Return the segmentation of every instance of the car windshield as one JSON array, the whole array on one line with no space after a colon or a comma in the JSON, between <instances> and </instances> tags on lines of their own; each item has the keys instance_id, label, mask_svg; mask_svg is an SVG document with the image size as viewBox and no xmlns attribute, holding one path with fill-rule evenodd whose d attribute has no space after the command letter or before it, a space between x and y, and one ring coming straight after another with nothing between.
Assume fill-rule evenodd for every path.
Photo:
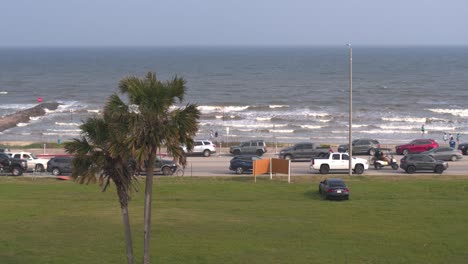
<instances>
[{"instance_id":1,"label":"car windshield","mask_svg":"<svg viewBox=\"0 0 468 264\"><path fill-rule=\"evenodd\" d=\"M340 187L344 188L347 186L342 182L330 182L330 187Z\"/></svg>"},{"instance_id":2,"label":"car windshield","mask_svg":"<svg viewBox=\"0 0 468 264\"><path fill-rule=\"evenodd\" d=\"M30 155L32 159L38 159L38 157L31 153Z\"/></svg>"}]
</instances>

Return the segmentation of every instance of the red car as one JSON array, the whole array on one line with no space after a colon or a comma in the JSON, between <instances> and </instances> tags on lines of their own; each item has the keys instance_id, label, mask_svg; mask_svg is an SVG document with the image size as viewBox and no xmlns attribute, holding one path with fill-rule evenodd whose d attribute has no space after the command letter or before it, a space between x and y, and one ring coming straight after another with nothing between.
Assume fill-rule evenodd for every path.
<instances>
[{"instance_id":1,"label":"red car","mask_svg":"<svg viewBox=\"0 0 468 264\"><path fill-rule=\"evenodd\" d=\"M399 154L407 155L411 153L419 153L435 148L439 147L439 145L435 140L431 139L416 139L407 144L401 145L396 146L396 153Z\"/></svg>"}]
</instances>

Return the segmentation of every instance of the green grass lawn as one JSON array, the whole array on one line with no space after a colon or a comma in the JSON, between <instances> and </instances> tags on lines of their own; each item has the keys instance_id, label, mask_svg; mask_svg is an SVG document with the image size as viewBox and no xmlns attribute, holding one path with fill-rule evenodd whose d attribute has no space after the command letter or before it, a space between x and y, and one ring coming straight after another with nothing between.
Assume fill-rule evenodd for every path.
<instances>
[{"instance_id":1,"label":"green grass lawn","mask_svg":"<svg viewBox=\"0 0 468 264\"><path fill-rule=\"evenodd\" d=\"M317 193L318 177L294 178L294 183L288 184L283 179L269 180L261 177L256 184L249 178L156 178L153 204L152 263L245 263L249 264L292 263L468 263L468 180L443 175L420 179L358 176L346 180L351 190L350 201L322 201ZM126 257L120 208L113 188L103 194L97 185L80 185L70 181L35 180L24 178L0 177L0 264L21 263L68 263L126 263ZM144 188L142 180L139 191L134 193L130 206L131 222L137 263L142 263L143 233L143 202Z\"/></svg>"}]
</instances>

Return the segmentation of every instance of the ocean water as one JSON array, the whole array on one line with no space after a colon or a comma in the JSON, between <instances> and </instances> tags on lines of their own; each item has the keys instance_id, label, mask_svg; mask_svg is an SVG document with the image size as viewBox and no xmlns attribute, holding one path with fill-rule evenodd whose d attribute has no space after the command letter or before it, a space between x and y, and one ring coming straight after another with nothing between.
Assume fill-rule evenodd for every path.
<instances>
[{"instance_id":1,"label":"ocean water","mask_svg":"<svg viewBox=\"0 0 468 264\"><path fill-rule=\"evenodd\" d=\"M218 130L219 140L236 141L258 138L268 141L293 142L308 140L323 143L344 143L348 141L349 103L349 49L344 47L184 47L68 48L0 48L0 112L1 116L34 106L40 96L46 102L56 101L62 104L58 109L10 129L0 132L0 140L28 140L54 142L58 140L67 140L79 135L79 125L87 118L100 113L107 98L117 90L119 80L128 75L144 76L148 71L156 72L159 79L166 80L178 75L187 80L188 91L186 101L198 104L202 114L198 138L209 138L212 133ZM468 47L357 47L353 48L353 138L376 138L382 143L398 143L421 137L420 127L424 124L428 137L441 141L443 133L462 133L462 139L468 140Z\"/></svg>"}]
</instances>

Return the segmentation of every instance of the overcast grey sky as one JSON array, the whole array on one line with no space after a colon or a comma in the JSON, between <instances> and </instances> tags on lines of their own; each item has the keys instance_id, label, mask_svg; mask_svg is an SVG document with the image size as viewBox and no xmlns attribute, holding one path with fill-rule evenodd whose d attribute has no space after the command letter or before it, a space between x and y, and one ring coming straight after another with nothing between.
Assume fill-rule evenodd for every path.
<instances>
[{"instance_id":1,"label":"overcast grey sky","mask_svg":"<svg viewBox=\"0 0 468 264\"><path fill-rule=\"evenodd\" d=\"M0 46L157 46L180 45L343 45L349 42L360 45L468 45L468 0L287 0L39 0L1 0L0 25Z\"/></svg>"}]
</instances>

